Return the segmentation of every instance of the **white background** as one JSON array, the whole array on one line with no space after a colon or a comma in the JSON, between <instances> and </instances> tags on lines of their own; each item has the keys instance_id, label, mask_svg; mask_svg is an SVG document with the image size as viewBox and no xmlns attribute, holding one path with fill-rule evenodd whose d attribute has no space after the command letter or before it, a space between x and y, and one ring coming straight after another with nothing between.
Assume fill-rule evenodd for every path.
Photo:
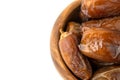
<instances>
[{"instance_id":1,"label":"white background","mask_svg":"<svg viewBox=\"0 0 120 80\"><path fill-rule=\"evenodd\" d=\"M50 38L50 34L54 23L59 14L64 10L67 5L73 1L74 0L0 0L0 80L63 80L55 68L51 58L49 44Z\"/></svg>"}]
</instances>

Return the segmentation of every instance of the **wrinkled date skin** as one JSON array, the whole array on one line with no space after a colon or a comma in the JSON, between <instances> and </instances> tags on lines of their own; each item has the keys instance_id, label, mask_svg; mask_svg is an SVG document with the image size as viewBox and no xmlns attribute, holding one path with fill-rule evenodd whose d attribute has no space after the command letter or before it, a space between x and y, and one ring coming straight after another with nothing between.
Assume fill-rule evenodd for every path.
<instances>
[{"instance_id":1,"label":"wrinkled date skin","mask_svg":"<svg viewBox=\"0 0 120 80\"><path fill-rule=\"evenodd\" d=\"M120 15L120 0L82 0L81 9L82 13L89 18L100 18L112 16Z\"/></svg>"},{"instance_id":2,"label":"wrinkled date skin","mask_svg":"<svg viewBox=\"0 0 120 80\"><path fill-rule=\"evenodd\" d=\"M77 35L77 37L81 37L82 35L81 36L82 33L81 28L82 28L80 24L75 22L69 22L67 26L67 30L65 31L73 33Z\"/></svg>"},{"instance_id":3,"label":"wrinkled date skin","mask_svg":"<svg viewBox=\"0 0 120 80\"><path fill-rule=\"evenodd\" d=\"M120 80L120 66L111 66L109 67L105 67L101 69L96 72L91 80Z\"/></svg>"},{"instance_id":4,"label":"wrinkled date skin","mask_svg":"<svg viewBox=\"0 0 120 80\"><path fill-rule=\"evenodd\" d=\"M77 37L75 34L66 32L64 33L62 33L61 38L59 42L59 46L61 53L63 59L68 67L75 75L83 80L87 80L91 77L92 73L91 65L90 64L86 58L86 57L81 54L77 46L78 42Z\"/></svg>"},{"instance_id":5,"label":"wrinkled date skin","mask_svg":"<svg viewBox=\"0 0 120 80\"><path fill-rule=\"evenodd\" d=\"M101 28L105 28L111 30L120 31L120 15L119 17L107 18L99 20L93 20L82 23L82 27L89 27L90 28L94 27Z\"/></svg>"},{"instance_id":6,"label":"wrinkled date skin","mask_svg":"<svg viewBox=\"0 0 120 80\"><path fill-rule=\"evenodd\" d=\"M118 31L113 31L101 28L91 28L87 29L87 30L83 32L83 34L80 45L79 44L79 49L81 50L83 54L87 56L96 60L107 62L115 62L113 63L117 62L120 63L120 32Z\"/></svg>"}]
</instances>

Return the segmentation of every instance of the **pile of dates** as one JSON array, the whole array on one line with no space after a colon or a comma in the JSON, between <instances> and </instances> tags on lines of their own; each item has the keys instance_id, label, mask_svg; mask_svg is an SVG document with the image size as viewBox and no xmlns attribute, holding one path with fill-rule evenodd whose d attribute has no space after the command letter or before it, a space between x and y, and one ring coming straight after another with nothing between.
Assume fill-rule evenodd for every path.
<instances>
[{"instance_id":1,"label":"pile of dates","mask_svg":"<svg viewBox=\"0 0 120 80\"><path fill-rule=\"evenodd\" d=\"M74 75L80 79L85 80L120 80L120 0L82 0L80 8L80 19L82 19L82 23L80 23L73 21L67 23L66 29L63 30L62 28L60 31L61 33L59 42L59 46L62 58L69 69Z\"/></svg>"}]
</instances>

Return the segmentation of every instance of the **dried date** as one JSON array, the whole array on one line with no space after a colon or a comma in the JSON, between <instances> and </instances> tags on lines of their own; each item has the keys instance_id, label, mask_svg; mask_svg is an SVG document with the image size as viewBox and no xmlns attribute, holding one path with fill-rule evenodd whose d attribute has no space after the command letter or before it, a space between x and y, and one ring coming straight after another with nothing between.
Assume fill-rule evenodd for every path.
<instances>
[{"instance_id":1,"label":"dried date","mask_svg":"<svg viewBox=\"0 0 120 80\"><path fill-rule=\"evenodd\" d=\"M77 37L75 34L66 32L64 33L62 33L61 38L59 42L59 46L61 53L63 59L68 67L75 75L83 80L87 80L91 77L92 73L92 69L90 64L86 57L81 54L77 46L78 42Z\"/></svg>"},{"instance_id":2,"label":"dried date","mask_svg":"<svg viewBox=\"0 0 120 80\"><path fill-rule=\"evenodd\" d=\"M118 17L108 18L97 20L93 20L82 23L82 27L87 27L91 28L94 27L99 28L103 28L111 30L120 31L120 16Z\"/></svg>"},{"instance_id":3,"label":"dried date","mask_svg":"<svg viewBox=\"0 0 120 80\"><path fill-rule=\"evenodd\" d=\"M105 67L100 69L94 74L92 79L90 80L120 80L120 66L108 66L110 67Z\"/></svg>"},{"instance_id":4,"label":"dried date","mask_svg":"<svg viewBox=\"0 0 120 80\"><path fill-rule=\"evenodd\" d=\"M82 13L89 18L100 18L112 16L120 15L120 0L82 0L81 9Z\"/></svg>"},{"instance_id":5,"label":"dried date","mask_svg":"<svg viewBox=\"0 0 120 80\"><path fill-rule=\"evenodd\" d=\"M113 31L101 28L90 28L86 29L83 33L83 34L80 45L79 44L79 49L81 50L83 54L89 57L99 61L109 62L113 62L116 63L116 62L120 63L120 32L118 31Z\"/></svg>"}]
</instances>

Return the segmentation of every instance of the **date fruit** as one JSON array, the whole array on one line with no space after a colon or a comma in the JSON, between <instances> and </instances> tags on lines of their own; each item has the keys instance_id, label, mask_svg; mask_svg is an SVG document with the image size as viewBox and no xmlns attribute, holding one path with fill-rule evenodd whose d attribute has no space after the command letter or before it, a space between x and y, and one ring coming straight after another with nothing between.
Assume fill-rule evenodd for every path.
<instances>
[{"instance_id":1,"label":"date fruit","mask_svg":"<svg viewBox=\"0 0 120 80\"><path fill-rule=\"evenodd\" d=\"M83 54L89 57L99 61L109 62L120 63L120 32L118 31L114 31L101 28L90 28L86 29L83 33L83 34L80 45L79 46L80 52L81 50Z\"/></svg>"},{"instance_id":2,"label":"date fruit","mask_svg":"<svg viewBox=\"0 0 120 80\"><path fill-rule=\"evenodd\" d=\"M118 17L108 18L97 20L93 20L82 23L82 27L86 27L93 28L91 27L101 28L105 28L111 30L113 30L120 31L120 16Z\"/></svg>"},{"instance_id":3,"label":"date fruit","mask_svg":"<svg viewBox=\"0 0 120 80\"><path fill-rule=\"evenodd\" d=\"M65 31L76 34L78 36L76 37L81 37L82 35L81 36L82 33L81 28L82 28L80 24L75 22L69 22L67 26L67 30Z\"/></svg>"},{"instance_id":4,"label":"date fruit","mask_svg":"<svg viewBox=\"0 0 120 80\"><path fill-rule=\"evenodd\" d=\"M120 0L82 0L81 9L82 13L89 18L100 18L112 16L120 15Z\"/></svg>"},{"instance_id":5,"label":"date fruit","mask_svg":"<svg viewBox=\"0 0 120 80\"><path fill-rule=\"evenodd\" d=\"M72 33L64 32L66 33L62 33L61 38L59 42L59 46L61 54L62 57L64 61L68 67L72 72L72 73L83 80L87 80L91 77L92 73L92 69L90 64L86 57L81 54L78 48L77 44L79 43L76 35Z\"/></svg>"},{"instance_id":6,"label":"date fruit","mask_svg":"<svg viewBox=\"0 0 120 80\"><path fill-rule=\"evenodd\" d=\"M110 67L105 67L99 70L94 74L92 79L90 80L120 80L120 66L108 66Z\"/></svg>"}]
</instances>

